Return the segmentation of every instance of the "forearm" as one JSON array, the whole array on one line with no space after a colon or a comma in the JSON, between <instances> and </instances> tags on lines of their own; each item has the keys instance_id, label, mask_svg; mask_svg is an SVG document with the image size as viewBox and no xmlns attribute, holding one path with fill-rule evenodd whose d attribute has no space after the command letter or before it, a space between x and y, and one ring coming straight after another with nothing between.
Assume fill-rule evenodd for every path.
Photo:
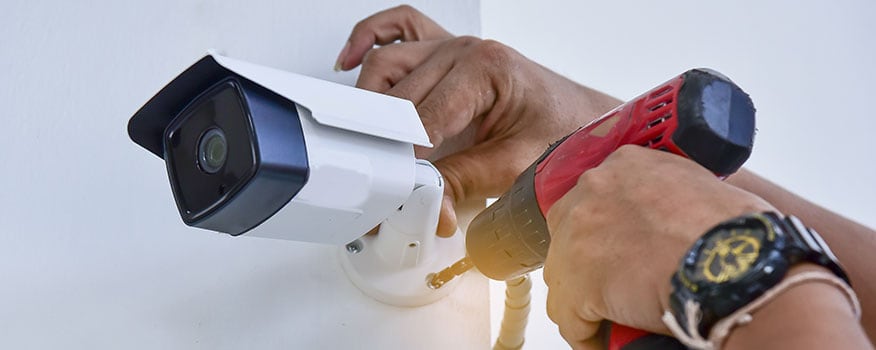
<instances>
[{"instance_id":1,"label":"forearm","mask_svg":"<svg viewBox=\"0 0 876 350\"><path fill-rule=\"evenodd\" d=\"M848 273L853 286L861 301L863 313L861 323L871 339L876 339L876 277L876 265L874 265L872 256L876 249L876 232L866 227L812 203L749 171L744 169L729 178L727 182L757 195L772 204L783 213L797 216L808 226L813 228L825 239Z\"/></svg>"},{"instance_id":2,"label":"forearm","mask_svg":"<svg viewBox=\"0 0 876 350\"><path fill-rule=\"evenodd\" d=\"M849 300L843 292L835 286L819 282L810 282L793 287L784 292L752 314L753 318L752 322L746 325L739 326L732 331L726 341L725 348L729 350L744 349L872 349L872 345L868 340L860 325L855 318ZM823 268L811 265L797 267L791 271L789 275L797 271L819 269L827 271Z\"/></svg>"}]
</instances>

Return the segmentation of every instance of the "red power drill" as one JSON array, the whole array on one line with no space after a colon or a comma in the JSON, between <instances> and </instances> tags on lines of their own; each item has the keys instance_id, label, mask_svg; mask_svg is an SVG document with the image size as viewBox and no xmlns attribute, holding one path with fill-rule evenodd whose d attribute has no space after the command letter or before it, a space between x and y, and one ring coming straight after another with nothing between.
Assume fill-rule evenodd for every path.
<instances>
[{"instance_id":1,"label":"red power drill","mask_svg":"<svg viewBox=\"0 0 876 350\"><path fill-rule=\"evenodd\" d=\"M755 111L750 97L731 81L719 73L706 69L692 69L616 108L551 145L544 154L518 177L510 190L482 212L470 223L466 238L467 257L432 277L430 286L439 287L454 276L474 267L491 279L507 281L543 266L551 239L545 218L552 205L573 187L582 173L597 166L611 153L622 145L633 144L666 151L692 159L720 177L728 176L740 168L751 153L755 131L754 118ZM616 350L685 348L672 338L652 334L620 325L613 325L610 330L609 349Z\"/></svg>"}]
</instances>

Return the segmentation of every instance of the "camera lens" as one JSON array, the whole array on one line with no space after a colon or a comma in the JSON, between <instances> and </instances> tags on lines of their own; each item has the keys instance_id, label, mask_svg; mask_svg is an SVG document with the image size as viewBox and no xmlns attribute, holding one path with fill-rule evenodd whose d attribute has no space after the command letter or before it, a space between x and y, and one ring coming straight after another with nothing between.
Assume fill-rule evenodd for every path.
<instances>
[{"instance_id":1,"label":"camera lens","mask_svg":"<svg viewBox=\"0 0 876 350\"><path fill-rule=\"evenodd\" d=\"M211 128L204 133L199 141L198 152L199 152L198 161L200 168L205 172L212 174L218 172L224 165L226 161L228 148L226 138L221 129L217 128Z\"/></svg>"}]
</instances>

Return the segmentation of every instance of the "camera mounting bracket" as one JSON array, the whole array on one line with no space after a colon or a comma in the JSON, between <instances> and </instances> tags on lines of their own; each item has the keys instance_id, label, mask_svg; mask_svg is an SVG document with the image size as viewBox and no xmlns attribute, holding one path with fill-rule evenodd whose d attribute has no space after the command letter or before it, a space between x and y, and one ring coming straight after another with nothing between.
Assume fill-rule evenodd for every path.
<instances>
[{"instance_id":1,"label":"camera mounting bracket","mask_svg":"<svg viewBox=\"0 0 876 350\"><path fill-rule=\"evenodd\" d=\"M465 254L464 235L460 232L449 238L435 236L443 194L443 180L437 169L426 160L417 160L415 187L407 201L382 223L376 235L366 235L342 248L339 257L344 270L352 282L365 294L386 304L409 307L427 305L442 298L451 292L456 283L452 283L439 289L432 289L427 286L428 275L449 265Z\"/></svg>"}]
</instances>

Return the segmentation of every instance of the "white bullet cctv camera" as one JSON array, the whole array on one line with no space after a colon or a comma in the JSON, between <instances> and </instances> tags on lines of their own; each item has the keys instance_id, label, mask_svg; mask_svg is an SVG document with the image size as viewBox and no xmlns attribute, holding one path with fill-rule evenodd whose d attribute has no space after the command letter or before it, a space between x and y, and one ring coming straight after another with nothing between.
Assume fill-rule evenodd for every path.
<instances>
[{"instance_id":1,"label":"white bullet cctv camera","mask_svg":"<svg viewBox=\"0 0 876 350\"><path fill-rule=\"evenodd\" d=\"M430 292L424 283L426 274L439 269L465 253L460 234L449 240L434 237L443 189L440 175L430 163L414 159L413 145L432 147L415 109L410 101L215 55L210 53L180 74L148 101L129 121L128 132L133 141L165 160L168 175L179 212L186 225L230 234L344 245L342 264L354 283L369 295L386 302L399 305L421 305L438 299L448 291ZM381 223L377 237L362 235Z\"/></svg>"},{"instance_id":2,"label":"white bullet cctv camera","mask_svg":"<svg viewBox=\"0 0 876 350\"><path fill-rule=\"evenodd\" d=\"M182 73L159 92L130 119L128 130L133 141L165 160L174 196L182 219L188 225L235 235L258 236L324 243L346 244L377 225L406 200L414 187L415 171L413 145L431 146L414 107L409 101L215 55L208 55Z\"/></svg>"}]
</instances>

